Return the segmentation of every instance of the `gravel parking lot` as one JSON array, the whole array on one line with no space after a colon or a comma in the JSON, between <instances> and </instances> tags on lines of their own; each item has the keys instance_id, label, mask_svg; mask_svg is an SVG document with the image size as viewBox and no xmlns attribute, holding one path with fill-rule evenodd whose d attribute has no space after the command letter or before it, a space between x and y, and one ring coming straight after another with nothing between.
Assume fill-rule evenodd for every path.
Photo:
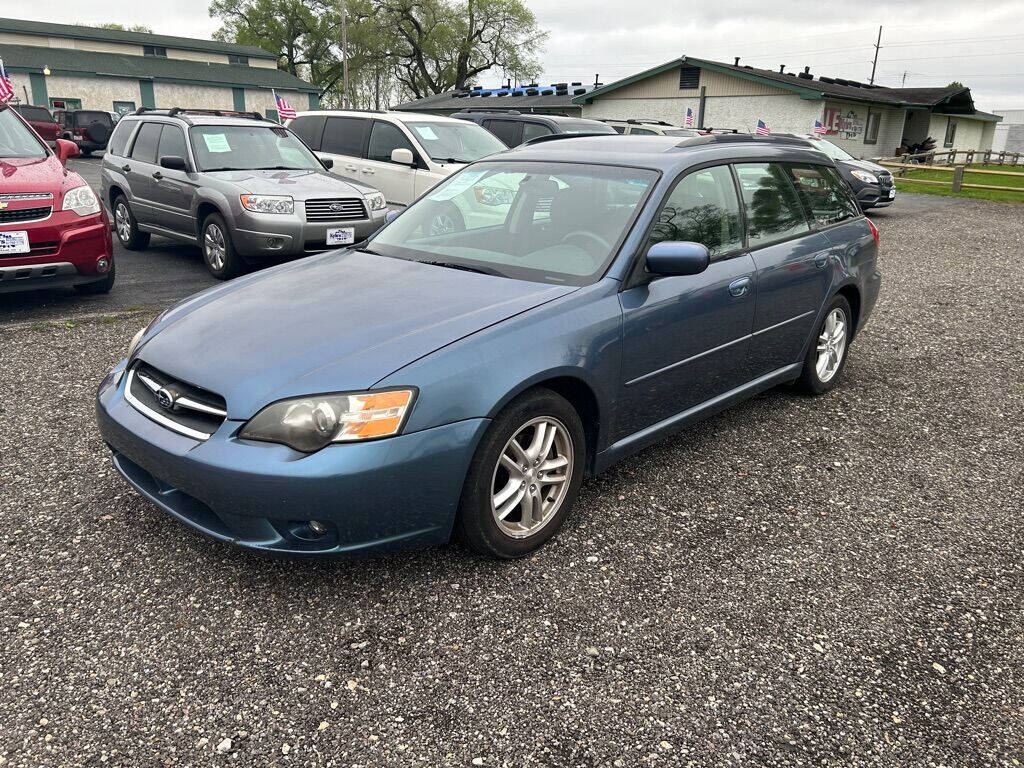
<instances>
[{"instance_id":1,"label":"gravel parking lot","mask_svg":"<svg viewBox=\"0 0 1024 768\"><path fill-rule=\"evenodd\" d=\"M854 345L842 388L813 401L776 389L587 481L565 530L531 559L506 564L479 560L454 547L365 561L319 564L261 559L200 538L141 500L114 472L91 416L94 386L156 309L148 306L70 317L31 307L0 317L0 569L6 593L0 604L0 766L124 765L495 766L1017 766L1024 757L1024 621L1022 617L1024 337L1016 328L1024 275L1024 208L938 199L934 207L909 200L875 216L883 237L884 290L872 321Z\"/></svg>"}]
</instances>

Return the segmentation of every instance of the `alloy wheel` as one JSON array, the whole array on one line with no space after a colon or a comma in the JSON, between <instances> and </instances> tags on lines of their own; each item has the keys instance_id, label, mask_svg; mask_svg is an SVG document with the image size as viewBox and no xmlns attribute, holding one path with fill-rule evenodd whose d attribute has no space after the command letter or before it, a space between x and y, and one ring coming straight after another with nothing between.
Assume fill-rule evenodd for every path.
<instances>
[{"instance_id":1,"label":"alloy wheel","mask_svg":"<svg viewBox=\"0 0 1024 768\"><path fill-rule=\"evenodd\" d=\"M837 307L830 312L826 318L817 345L816 373L819 380L823 383L830 381L836 374L842 362L847 342L847 318L845 313L842 309Z\"/></svg>"},{"instance_id":2,"label":"alloy wheel","mask_svg":"<svg viewBox=\"0 0 1024 768\"><path fill-rule=\"evenodd\" d=\"M130 213L126 205L123 201L119 201L115 208L115 224L118 235L122 243L129 242L131 235L131 224Z\"/></svg>"},{"instance_id":3,"label":"alloy wheel","mask_svg":"<svg viewBox=\"0 0 1024 768\"><path fill-rule=\"evenodd\" d=\"M204 235L204 252L207 262L214 270L219 271L224 268L226 259L226 245L224 235L220 228L217 224L211 223L206 227Z\"/></svg>"},{"instance_id":4,"label":"alloy wheel","mask_svg":"<svg viewBox=\"0 0 1024 768\"><path fill-rule=\"evenodd\" d=\"M506 444L493 471L491 490L491 507L493 518L501 532L513 538L524 538L534 535L556 515L565 500L574 468L574 456L572 440L566 427L557 419L545 416L532 419L521 427Z\"/></svg>"}]
</instances>

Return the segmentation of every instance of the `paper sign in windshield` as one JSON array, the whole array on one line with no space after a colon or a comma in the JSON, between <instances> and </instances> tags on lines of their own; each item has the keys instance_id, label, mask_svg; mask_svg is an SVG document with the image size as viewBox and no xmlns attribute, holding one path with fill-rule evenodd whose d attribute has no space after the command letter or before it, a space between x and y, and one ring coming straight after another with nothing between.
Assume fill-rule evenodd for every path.
<instances>
[{"instance_id":1,"label":"paper sign in windshield","mask_svg":"<svg viewBox=\"0 0 1024 768\"><path fill-rule=\"evenodd\" d=\"M221 153L230 152L231 148L225 134L216 134L202 133L208 152L215 153Z\"/></svg>"},{"instance_id":2,"label":"paper sign in windshield","mask_svg":"<svg viewBox=\"0 0 1024 768\"><path fill-rule=\"evenodd\" d=\"M439 138L430 126L415 126L415 129L419 136L426 140L431 141L437 140Z\"/></svg>"}]
</instances>

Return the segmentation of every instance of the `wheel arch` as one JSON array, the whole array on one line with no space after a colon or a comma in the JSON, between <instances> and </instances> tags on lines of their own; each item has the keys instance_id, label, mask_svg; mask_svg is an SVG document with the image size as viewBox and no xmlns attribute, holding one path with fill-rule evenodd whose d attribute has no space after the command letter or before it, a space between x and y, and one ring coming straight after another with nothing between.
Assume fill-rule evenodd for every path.
<instances>
[{"instance_id":1,"label":"wheel arch","mask_svg":"<svg viewBox=\"0 0 1024 768\"><path fill-rule=\"evenodd\" d=\"M862 301L860 290L855 284L850 283L840 287L836 290L835 295L841 295L846 299L850 306L852 314L850 340L854 338L859 328Z\"/></svg>"}]
</instances>

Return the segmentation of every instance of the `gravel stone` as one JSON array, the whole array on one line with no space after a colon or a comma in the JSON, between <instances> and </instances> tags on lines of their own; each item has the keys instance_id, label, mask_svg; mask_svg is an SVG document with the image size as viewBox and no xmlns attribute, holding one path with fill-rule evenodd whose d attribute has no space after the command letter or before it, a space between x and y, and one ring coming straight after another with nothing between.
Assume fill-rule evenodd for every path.
<instances>
[{"instance_id":1,"label":"gravel stone","mask_svg":"<svg viewBox=\"0 0 1024 768\"><path fill-rule=\"evenodd\" d=\"M1024 335L1017 329L1024 276L1024 207L970 202L902 214L900 204L874 217L882 232L884 290L871 322L855 342L841 388L813 400L780 388L725 412L585 482L566 527L546 548L511 564L479 559L454 546L361 561L321 563L264 559L200 538L144 501L117 476L93 422L94 387L150 313L34 323L31 311L0 326L0 681L0 764L6 766L460 766L904 766L1014 766L1024 759L1024 621L1022 615L1024 383Z\"/></svg>"}]
</instances>

